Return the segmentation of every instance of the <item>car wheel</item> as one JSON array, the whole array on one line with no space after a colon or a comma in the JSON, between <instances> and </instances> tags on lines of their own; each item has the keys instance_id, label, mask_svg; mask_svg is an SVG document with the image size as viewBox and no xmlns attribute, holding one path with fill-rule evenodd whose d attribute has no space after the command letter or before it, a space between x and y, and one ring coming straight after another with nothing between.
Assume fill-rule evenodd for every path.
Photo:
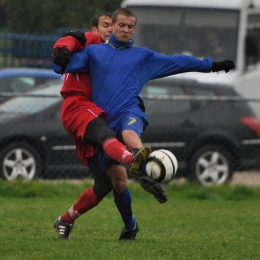
<instances>
[{"instance_id":1,"label":"car wheel","mask_svg":"<svg viewBox=\"0 0 260 260\"><path fill-rule=\"evenodd\" d=\"M190 174L191 172L190 180L198 182L203 185L207 186L210 185L219 185L230 181L233 175L233 169L232 156L227 150L220 146L216 145L208 145L203 147L196 151L190 162Z\"/></svg>"},{"instance_id":2,"label":"car wheel","mask_svg":"<svg viewBox=\"0 0 260 260\"><path fill-rule=\"evenodd\" d=\"M23 142L15 143L10 144L3 149L0 155L1 171L1 177L6 180L11 181L20 178L29 181L38 177L41 170L41 163L40 156L36 150L28 144Z\"/></svg>"}]
</instances>

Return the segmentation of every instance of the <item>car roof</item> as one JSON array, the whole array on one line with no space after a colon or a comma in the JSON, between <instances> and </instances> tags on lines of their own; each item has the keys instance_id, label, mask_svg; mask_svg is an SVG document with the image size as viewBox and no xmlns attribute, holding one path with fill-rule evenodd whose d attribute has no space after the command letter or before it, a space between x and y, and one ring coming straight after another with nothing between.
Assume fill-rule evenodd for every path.
<instances>
[{"instance_id":1,"label":"car roof","mask_svg":"<svg viewBox=\"0 0 260 260\"><path fill-rule=\"evenodd\" d=\"M202 83L195 80L189 79L173 78L175 77L171 76L169 77L168 77L152 80L147 83L152 84L165 84L169 85L174 84L178 84L184 86L188 86L192 88L197 88L195 87L204 88L208 88L212 89L217 90L217 93L225 95L239 95L235 89L232 85L215 83Z\"/></svg>"},{"instance_id":2,"label":"car roof","mask_svg":"<svg viewBox=\"0 0 260 260\"><path fill-rule=\"evenodd\" d=\"M36 76L49 77L58 78L62 78L63 76L59 74L57 74L51 69L32 68L2 68L4 69L0 69L0 78L1 78L9 76Z\"/></svg>"}]
</instances>

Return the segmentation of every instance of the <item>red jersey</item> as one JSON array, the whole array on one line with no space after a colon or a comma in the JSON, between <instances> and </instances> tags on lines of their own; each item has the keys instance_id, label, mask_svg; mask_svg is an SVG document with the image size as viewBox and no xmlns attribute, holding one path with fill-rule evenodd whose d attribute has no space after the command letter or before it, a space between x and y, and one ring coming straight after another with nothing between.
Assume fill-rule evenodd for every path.
<instances>
[{"instance_id":1,"label":"red jersey","mask_svg":"<svg viewBox=\"0 0 260 260\"><path fill-rule=\"evenodd\" d=\"M70 95L80 94L81 95L85 95L91 102L91 85L89 77L89 74L84 73L78 74L71 74L70 76L68 72L64 77L64 83L60 92L60 93L64 99L65 98ZM98 35L91 32L85 32L85 36L87 40L85 46L81 45L78 40L71 36L63 37L58 40L55 44L54 47L54 51L59 48L65 47L68 50L72 53L76 51L78 51L82 49L86 46L90 44L98 44L102 42L101 38Z\"/></svg>"},{"instance_id":2,"label":"red jersey","mask_svg":"<svg viewBox=\"0 0 260 260\"><path fill-rule=\"evenodd\" d=\"M82 162L87 166L88 166L87 158L93 156L95 153L93 146L84 140L84 135L87 127L90 121L99 116L103 116L106 120L106 115L104 111L91 101L91 84L89 74L85 73L66 73L64 77L64 82L60 92L61 95L64 99L61 109L61 118L63 126L71 136L75 143L77 152ZM91 32L85 32L85 36L87 40L85 46L81 45L78 40L71 36L62 37L54 44L54 51L58 48L64 47L72 53L81 49L90 44L98 44L102 42L101 38L98 35Z\"/></svg>"}]
</instances>

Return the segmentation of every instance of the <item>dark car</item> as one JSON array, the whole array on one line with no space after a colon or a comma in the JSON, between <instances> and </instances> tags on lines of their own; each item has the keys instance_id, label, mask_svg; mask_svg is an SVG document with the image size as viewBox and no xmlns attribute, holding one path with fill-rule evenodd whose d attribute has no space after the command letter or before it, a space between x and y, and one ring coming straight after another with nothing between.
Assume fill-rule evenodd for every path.
<instances>
[{"instance_id":1,"label":"dark car","mask_svg":"<svg viewBox=\"0 0 260 260\"><path fill-rule=\"evenodd\" d=\"M13 180L19 177L28 180L38 177L45 177L52 178L55 176L61 176L65 177L71 172L71 177L84 176L89 173L86 168L80 161L76 153L75 146L72 140L61 124L60 117L60 108L62 101L59 92L63 81L55 80L42 85L27 93L36 97L16 97L0 104L0 159L1 171L0 175L7 180Z\"/></svg>"},{"instance_id":2,"label":"dark car","mask_svg":"<svg viewBox=\"0 0 260 260\"><path fill-rule=\"evenodd\" d=\"M45 83L48 81L55 79L62 79L63 77L62 75L56 74L53 70L49 69L27 68L4 68L0 70L0 103L9 98L2 93L18 93L27 91L37 86Z\"/></svg>"},{"instance_id":3,"label":"dark car","mask_svg":"<svg viewBox=\"0 0 260 260\"><path fill-rule=\"evenodd\" d=\"M143 141L153 149L167 149L173 152L178 160L179 168L176 176L188 177L190 180L194 180L204 185L213 184L220 184L229 181L232 177L234 171L238 171L254 169L259 169L260 165L260 121L255 115L248 105L231 86L202 84L194 81L180 80L175 80L171 77L148 82L142 92L144 99L148 95L152 98L161 95L161 99L145 99L146 113L149 119L149 125L144 132ZM166 95L177 95L175 99L167 99Z\"/></svg>"},{"instance_id":4,"label":"dark car","mask_svg":"<svg viewBox=\"0 0 260 260\"><path fill-rule=\"evenodd\" d=\"M144 132L143 141L155 150L163 148L172 151L178 159L179 168L176 177L187 177L204 185L213 184L219 184L230 181L235 170L256 169L260 166L260 123L245 101L232 100L240 97L231 86L211 85L203 85L193 81L176 80L165 78L148 82L142 92L146 109L150 124ZM29 180L37 177L54 178L54 176L65 177L76 177L89 176L90 172L80 161L76 153L74 144L62 125L60 119L60 108L62 100L59 94L62 83L58 80L46 84L29 92L33 97L17 97L0 104L0 155L1 175L4 179L11 180L21 177ZM209 99L218 98L227 101L207 100L205 96Z\"/></svg>"}]
</instances>

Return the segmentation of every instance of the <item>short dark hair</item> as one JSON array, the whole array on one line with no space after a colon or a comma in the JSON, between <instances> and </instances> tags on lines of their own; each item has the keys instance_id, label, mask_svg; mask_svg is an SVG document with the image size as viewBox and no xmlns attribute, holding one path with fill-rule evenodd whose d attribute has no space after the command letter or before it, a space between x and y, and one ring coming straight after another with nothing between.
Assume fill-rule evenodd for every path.
<instances>
[{"instance_id":1,"label":"short dark hair","mask_svg":"<svg viewBox=\"0 0 260 260\"><path fill-rule=\"evenodd\" d=\"M112 14L112 22L115 24L117 20L119 14L126 15L124 16L131 17L135 17L136 23L135 21L135 25L137 22L137 18L133 11L129 9L125 8L119 8L115 10Z\"/></svg>"},{"instance_id":2,"label":"short dark hair","mask_svg":"<svg viewBox=\"0 0 260 260\"><path fill-rule=\"evenodd\" d=\"M112 14L109 12L102 12L100 13L95 15L92 20L92 26L97 27L98 27L98 25L100 17L101 17L103 16L112 18Z\"/></svg>"}]
</instances>

